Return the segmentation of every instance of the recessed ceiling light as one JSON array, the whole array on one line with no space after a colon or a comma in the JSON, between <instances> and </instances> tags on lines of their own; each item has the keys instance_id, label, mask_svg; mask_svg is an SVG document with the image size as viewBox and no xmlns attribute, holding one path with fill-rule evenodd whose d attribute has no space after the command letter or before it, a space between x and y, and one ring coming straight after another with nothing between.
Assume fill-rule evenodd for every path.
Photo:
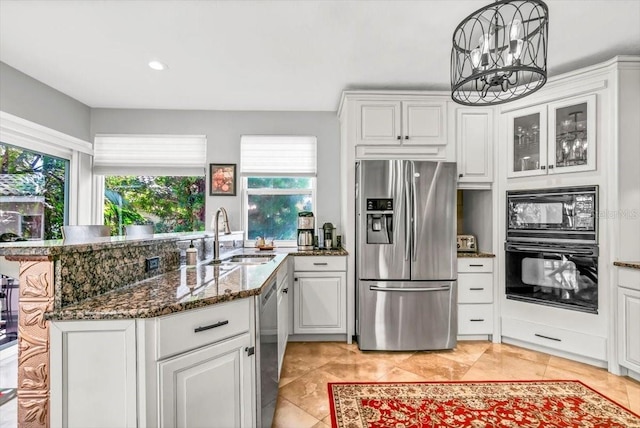
<instances>
[{"instance_id":1,"label":"recessed ceiling light","mask_svg":"<svg viewBox=\"0 0 640 428\"><path fill-rule=\"evenodd\" d=\"M153 60L149 62L148 65L151 69L158 71L162 71L167 69L168 67L167 65L161 62L156 60Z\"/></svg>"}]
</instances>

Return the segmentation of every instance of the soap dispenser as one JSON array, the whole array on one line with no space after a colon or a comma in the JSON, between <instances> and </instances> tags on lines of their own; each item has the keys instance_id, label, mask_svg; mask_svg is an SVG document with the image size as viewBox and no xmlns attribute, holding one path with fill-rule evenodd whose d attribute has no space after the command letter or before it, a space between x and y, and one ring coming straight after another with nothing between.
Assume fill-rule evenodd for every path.
<instances>
[{"instance_id":1,"label":"soap dispenser","mask_svg":"<svg viewBox=\"0 0 640 428\"><path fill-rule=\"evenodd\" d=\"M196 265L197 263L197 250L194 246L193 241L192 239L189 247L186 251L186 264L192 266Z\"/></svg>"}]
</instances>

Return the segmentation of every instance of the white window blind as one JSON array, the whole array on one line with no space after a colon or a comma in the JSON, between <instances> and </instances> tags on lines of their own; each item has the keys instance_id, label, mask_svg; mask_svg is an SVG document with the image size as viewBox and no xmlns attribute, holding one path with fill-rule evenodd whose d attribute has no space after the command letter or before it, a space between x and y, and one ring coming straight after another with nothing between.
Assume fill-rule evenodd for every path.
<instances>
[{"instance_id":1,"label":"white window blind","mask_svg":"<svg viewBox=\"0 0 640 428\"><path fill-rule=\"evenodd\" d=\"M308 136L253 136L241 136L241 166L240 170L242 176L316 176L317 167L316 150L316 137Z\"/></svg>"},{"instance_id":2,"label":"white window blind","mask_svg":"<svg viewBox=\"0 0 640 428\"><path fill-rule=\"evenodd\" d=\"M93 170L96 175L133 175L178 176L204 176L206 160L206 136L202 135L103 135L97 134L94 141L94 161Z\"/></svg>"}]
</instances>

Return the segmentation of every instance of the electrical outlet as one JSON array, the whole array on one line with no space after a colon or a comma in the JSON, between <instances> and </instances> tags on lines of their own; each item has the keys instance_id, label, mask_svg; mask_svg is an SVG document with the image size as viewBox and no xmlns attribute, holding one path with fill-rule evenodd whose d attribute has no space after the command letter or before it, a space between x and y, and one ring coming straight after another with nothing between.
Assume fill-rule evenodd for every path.
<instances>
[{"instance_id":1,"label":"electrical outlet","mask_svg":"<svg viewBox=\"0 0 640 428\"><path fill-rule=\"evenodd\" d=\"M157 270L159 267L159 258L160 257L156 256L154 257L146 258L145 267L145 271L148 272L153 270Z\"/></svg>"}]
</instances>

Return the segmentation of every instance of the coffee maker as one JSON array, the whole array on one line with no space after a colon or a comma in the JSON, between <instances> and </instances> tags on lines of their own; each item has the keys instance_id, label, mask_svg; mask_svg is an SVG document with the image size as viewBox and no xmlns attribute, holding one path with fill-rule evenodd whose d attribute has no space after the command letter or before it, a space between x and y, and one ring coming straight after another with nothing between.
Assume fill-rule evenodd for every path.
<instances>
[{"instance_id":1,"label":"coffee maker","mask_svg":"<svg viewBox=\"0 0 640 428\"><path fill-rule=\"evenodd\" d=\"M298 250L303 251L314 250L314 237L315 223L314 216L313 212L302 211L298 213L298 229L297 234Z\"/></svg>"}]
</instances>

